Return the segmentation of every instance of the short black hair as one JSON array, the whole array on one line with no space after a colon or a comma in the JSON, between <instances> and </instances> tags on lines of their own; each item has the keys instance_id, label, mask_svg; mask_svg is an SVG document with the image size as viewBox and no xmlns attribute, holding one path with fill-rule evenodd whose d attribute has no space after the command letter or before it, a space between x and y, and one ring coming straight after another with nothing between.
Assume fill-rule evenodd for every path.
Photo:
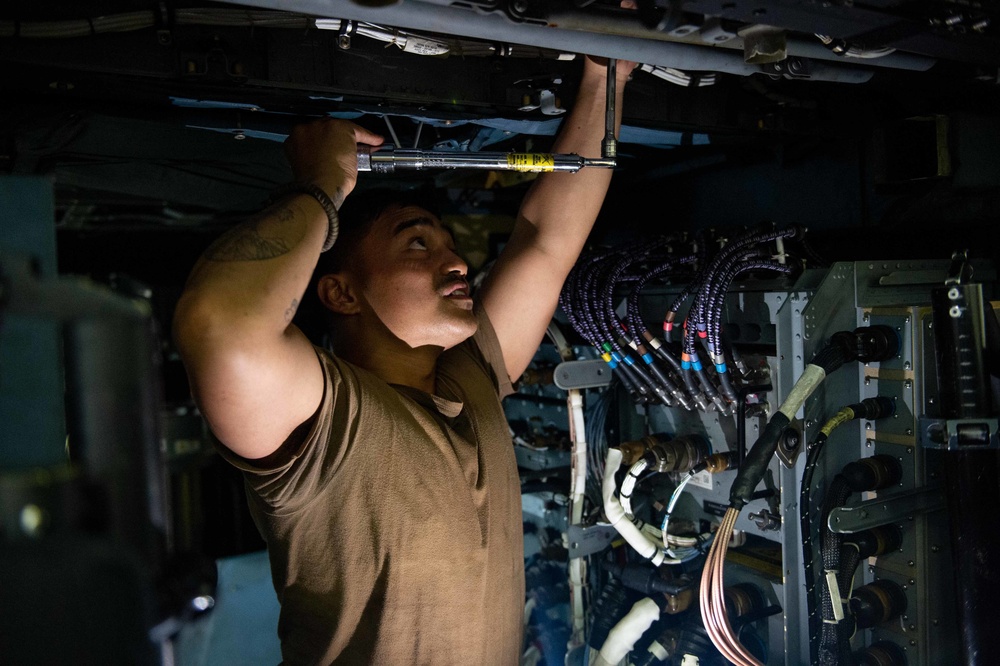
<instances>
[{"instance_id":1,"label":"short black hair","mask_svg":"<svg viewBox=\"0 0 1000 666\"><path fill-rule=\"evenodd\" d=\"M339 210L339 232L336 243L331 249L320 256L296 315L295 322L314 344L328 348L327 334L331 321L331 314L320 301L317 294L318 282L323 276L343 270L346 264L374 223L384 212L395 207L418 206L440 218L442 209L440 196L437 189L431 186L425 185L409 189L380 186L357 188L347 198Z\"/></svg>"}]
</instances>

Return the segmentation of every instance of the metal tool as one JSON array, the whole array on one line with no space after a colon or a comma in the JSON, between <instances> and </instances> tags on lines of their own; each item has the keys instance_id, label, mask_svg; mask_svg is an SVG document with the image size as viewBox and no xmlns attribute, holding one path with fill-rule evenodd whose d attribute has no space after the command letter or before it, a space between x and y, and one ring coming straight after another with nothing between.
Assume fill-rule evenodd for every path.
<instances>
[{"instance_id":1,"label":"metal tool","mask_svg":"<svg viewBox=\"0 0 1000 666\"><path fill-rule=\"evenodd\" d=\"M554 171L575 172L585 167L615 168L616 164L615 112L616 60L608 59L606 133L602 143L602 158L586 158L576 154L435 151L397 148L391 145L375 147L359 145L357 155L359 172L370 172L390 174L400 170L463 169L497 170L531 172L550 172Z\"/></svg>"},{"instance_id":2,"label":"metal tool","mask_svg":"<svg viewBox=\"0 0 1000 666\"><path fill-rule=\"evenodd\" d=\"M391 146L373 148L358 146L358 168L359 172L393 173L398 170L457 169L477 169L534 172L563 171L575 172L584 167L596 166L603 167L615 167L615 159L593 158L584 158L574 154L480 152L466 153L409 149L397 149Z\"/></svg>"}]
</instances>

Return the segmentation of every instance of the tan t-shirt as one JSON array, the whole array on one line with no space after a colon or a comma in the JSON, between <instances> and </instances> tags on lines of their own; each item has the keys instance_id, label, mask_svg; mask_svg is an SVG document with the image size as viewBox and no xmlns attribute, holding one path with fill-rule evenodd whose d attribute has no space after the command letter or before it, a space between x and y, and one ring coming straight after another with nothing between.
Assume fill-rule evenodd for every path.
<instances>
[{"instance_id":1,"label":"tan t-shirt","mask_svg":"<svg viewBox=\"0 0 1000 666\"><path fill-rule=\"evenodd\" d=\"M512 666L519 663L525 602L520 484L509 430L500 400L513 392L494 331L484 313L477 308L480 329L473 338L440 355L436 397L408 387L389 385L372 374L316 348L326 377L322 404L302 445L274 468L264 471L220 446L221 453L244 472L251 513L268 546L272 575L281 606L278 630L285 664L472 665Z\"/></svg>"}]
</instances>

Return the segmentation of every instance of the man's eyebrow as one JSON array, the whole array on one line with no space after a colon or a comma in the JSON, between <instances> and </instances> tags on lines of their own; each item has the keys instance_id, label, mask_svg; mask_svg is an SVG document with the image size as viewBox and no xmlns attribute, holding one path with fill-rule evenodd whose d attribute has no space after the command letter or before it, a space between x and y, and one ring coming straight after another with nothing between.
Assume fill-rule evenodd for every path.
<instances>
[{"instance_id":1,"label":"man's eyebrow","mask_svg":"<svg viewBox=\"0 0 1000 666\"><path fill-rule=\"evenodd\" d=\"M434 226L434 222L430 217L424 216L420 216L404 221L397 224L393 231L393 236L395 236L410 228L417 226Z\"/></svg>"}]
</instances>

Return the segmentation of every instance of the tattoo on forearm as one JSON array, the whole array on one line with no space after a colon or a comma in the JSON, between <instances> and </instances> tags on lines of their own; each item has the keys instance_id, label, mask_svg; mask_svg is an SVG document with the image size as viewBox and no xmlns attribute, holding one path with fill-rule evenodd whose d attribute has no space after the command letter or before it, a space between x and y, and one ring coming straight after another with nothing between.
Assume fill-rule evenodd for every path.
<instances>
[{"instance_id":1,"label":"tattoo on forearm","mask_svg":"<svg viewBox=\"0 0 1000 666\"><path fill-rule=\"evenodd\" d=\"M292 299L291 303L284 313L285 321L287 322L291 322L297 310L299 303L298 299Z\"/></svg>"},{"instance_id":2,"label":"tattoo on forearm","mask_svg":"<svg viewBox=\"0 0 1000 666\"><path fill-rule=\"evenodd\" d=\"M266 211L257 215L225 233L219 238L205 251L204 256L208 260L224 262L231 261L254 261L270 259L286 254L291 250L284 239L275 237L265 237L260 232L260 223L265 217L274 216L278 222L287 222L294 217L293 211L286 207L275 213Z\"/></svg>"}]
</instances>

